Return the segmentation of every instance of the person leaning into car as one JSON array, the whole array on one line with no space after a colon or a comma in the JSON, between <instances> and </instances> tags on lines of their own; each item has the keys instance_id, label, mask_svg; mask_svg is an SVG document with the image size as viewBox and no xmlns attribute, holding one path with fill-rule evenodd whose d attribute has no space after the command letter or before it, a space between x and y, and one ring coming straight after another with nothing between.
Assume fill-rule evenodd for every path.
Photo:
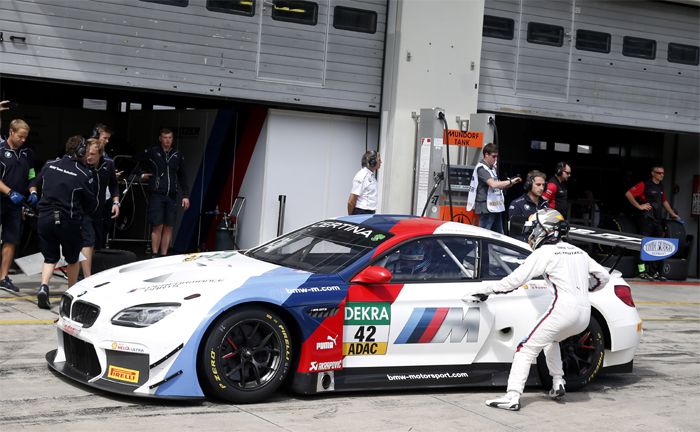
<instances>
[{"instance_id":1,"label":"person leaning into car","mask_svg":"<svg viewBox=\"0 0 700 432\"><path fill-rule=\"evenodd\" d=\"M2 229L2 262L0 266L0 288L16 294L19 290L8 276L14 256L16 245L20 243L22 223L22 204L36 205L38 199L36 194L28 194L29 183L35 176L33 156L32 150L23 146L27 140L30 130L29 126L24 120L15 119L10 122L7 140L0 139L0 225ZM0 106L7 110L8 101L2 101Z\"/></svg>"},{"instance_id":2,"label":"person leaning into car","mask_svg":"<svg viewBox=\"0 0 700 432\"><path fill-rule=\"evenodd\" d=\"M30 188L35 193L38 187L42 190L38 205L38 233L40 249L44 257L41 279L41 285L37 294L38 306L43 309L50 309L48 284L62 252L67 263L68 287L76 283L79 270L79 254L82 246L81 227L84 214L94 211L97 206L97 183L91 170L86 166L87 142L82 136L71 136L66 143L66 153L62 158L46 163Z\"/></svg>"}]
</instances>

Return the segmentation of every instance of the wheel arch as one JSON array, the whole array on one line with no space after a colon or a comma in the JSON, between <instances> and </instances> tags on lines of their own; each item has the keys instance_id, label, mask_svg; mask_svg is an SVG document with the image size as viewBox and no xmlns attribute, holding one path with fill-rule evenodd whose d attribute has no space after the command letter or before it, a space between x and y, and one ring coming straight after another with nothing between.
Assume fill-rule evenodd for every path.
<instances>
[{"instance_id":1,"label":"wheel arch","mask_svg":"<svg viewBox=\"0 0 700 432\"><path fill-rule=\"evenodd\" d=\"M604 333L604 347L609 350L611 347L611 335L609 327L607 321L603 315L599 310L592 306L591 309L591 316L596 318L596 319L601 326Z\"/></svg>"},{"instance_id":2,"label":"wheel arch","mask_svg":"<svg viewBox=\"0 0 700 432\"><path fill-rule=\"evenodd\" d=\"M203 378L200 368L199 360L207 339L214 328L224 317L233 312L239 310L258 307L267 309L277 314L283 319L291 334L293 353L290 372L287 377L287 382L291 379L297 366L300 353L301 343L301 330L298 322L291 313L278 304L262 301L250 301L236 304L220 312L210 323L199 342L197 349L197 363L196 368L198 381L203 391L207 393L207 386L202 382Z\"/></svg>"}]
</instances>

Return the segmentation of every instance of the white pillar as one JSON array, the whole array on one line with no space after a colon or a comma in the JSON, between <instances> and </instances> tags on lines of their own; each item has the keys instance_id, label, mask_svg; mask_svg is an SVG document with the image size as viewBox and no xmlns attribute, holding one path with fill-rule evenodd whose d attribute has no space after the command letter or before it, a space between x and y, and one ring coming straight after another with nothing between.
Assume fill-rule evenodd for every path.
<instances>
[{"instance_id":1,"label":"white pillar","mask_svg":"<svg viewBox=\"0 0 700 432\"><path fill-rule=\"evenodd\" d=\"M379 176L380 190L380 212L385 213L410 213L414 178L415 123L411 116L412 111L418 113L421 108L441 107L445 109L449 128L456 129L455 117L468 119L470 113L475 113L477 108L484 0L390 0L387 26L380 143L383 165Z\"/></svg>"}]
</instances>

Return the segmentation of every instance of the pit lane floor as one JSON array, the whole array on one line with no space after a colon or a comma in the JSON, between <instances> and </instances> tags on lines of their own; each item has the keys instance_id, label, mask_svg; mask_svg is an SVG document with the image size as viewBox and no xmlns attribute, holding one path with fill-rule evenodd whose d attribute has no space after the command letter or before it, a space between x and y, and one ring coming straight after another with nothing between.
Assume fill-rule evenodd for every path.
<instances>
[{"instance_id":1,"label":"pit lane floor","mask_svg":"<svg viewBox=\"0 0 700 432\"><path fill-rule=\"evenodd\" d=\"M55 278L52 282L52 310L37 309L35 294L39 279L17 275L12 278L22 291L17 295L0 290L0 431L179 431L183 430L214 431L375 431L588 431L592 430L623 431L697 431L700 420L700 282L654 284L632 280L633 296L644 322L644 335L636 357L633 373L602 376L579 392L567 394L564 403L550 402L542 388L528 388L520 401L524 407L518 412L508 412L486 407L483 400L500 395L505 389L495 388L330 394L308 397L282 393L266 403L249 405L229 405L215 401L180 403L115 396L84 387L62 378L47 367L44 357L46 352L55 348L55 330L52 325L57 316L58 297L67 287Z\"/></svg>"}]
</instances>

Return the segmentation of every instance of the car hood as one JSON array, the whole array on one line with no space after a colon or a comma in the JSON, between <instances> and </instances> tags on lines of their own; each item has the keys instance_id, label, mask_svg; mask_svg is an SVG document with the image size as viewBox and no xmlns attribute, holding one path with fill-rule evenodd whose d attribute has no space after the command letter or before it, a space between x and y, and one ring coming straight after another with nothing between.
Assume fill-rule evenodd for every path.
<instances>
[{"instance_id":1,"label":"car hood","mask_svg":"<svg viewBox=\"0 0 700 432\"><path fill-rule=\"evenodd\" d=\"M236 252L213 252L184 255L180 255L142 261L101 272L78 283L67 292L74 298L96 304L103 308L108 305L108 309L117 309L138 304L179 301L195 295L210 302L215 302L244 286L257 285L257 279L263 279L270 285L271 279L275 280L274 286L281 287L298 284L299 277L308 277L310 273L291 269L254 259ZM274 290L267 290L259 296L280 302L282 294Z\"/></svg>"}]
</instances>

